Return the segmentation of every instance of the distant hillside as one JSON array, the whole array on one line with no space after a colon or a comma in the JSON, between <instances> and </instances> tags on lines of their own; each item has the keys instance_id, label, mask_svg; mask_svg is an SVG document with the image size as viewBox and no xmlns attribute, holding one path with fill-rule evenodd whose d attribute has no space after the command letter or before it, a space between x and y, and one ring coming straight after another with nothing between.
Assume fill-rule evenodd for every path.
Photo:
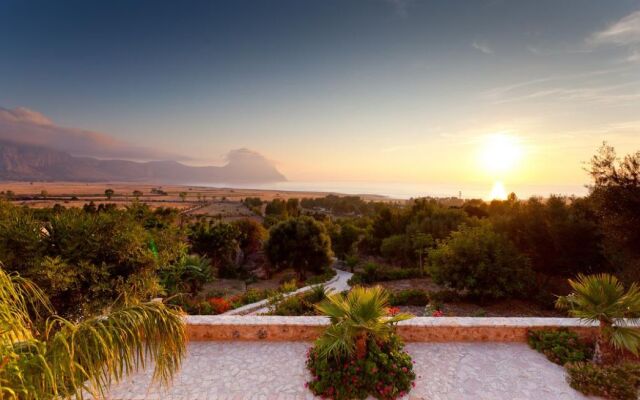
<instances>
[{"instance_id":1,"label":"distant hillside","mask_svg":"<svg viewBox=\"0 0 640 400\"><path fill-rule=\"evenodd\" d=\"M45 147L0 141L0 180L35 181L82 181L86 182L107 181L142 181L172 183L244 183L261 183L282 181L287 180L275 167L259 154L250 152L231 158L225 166L218 167L214 166L196 167L189 166L173 161L138 162L122 160L103 160L86 157L76 157L64 152Z\"/></svg>"}]
</instances>

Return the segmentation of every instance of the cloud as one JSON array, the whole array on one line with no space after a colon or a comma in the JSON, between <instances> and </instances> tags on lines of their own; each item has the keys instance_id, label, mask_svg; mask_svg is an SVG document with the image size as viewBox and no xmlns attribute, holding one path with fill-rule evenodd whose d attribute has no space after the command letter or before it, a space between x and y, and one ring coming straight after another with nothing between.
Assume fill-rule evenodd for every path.
<instances>
[{"instance_id":1,"label":"cloud","mask_svg":"<svg viewBox=\"0 0 640 400\"><path fill-rule=\"evenodd\" d=\"M140 146L136 146L124 141L119 140L103 133L80 129L59 126L46 116L36 111L22 107L8 109L0 107L0 139L18 143L43 146L67 152L73 155L113 159L148 160L162 160L166 159L181 160L187 160L181 156Z\"/></svg>"},{"instance_id":2,"label":"cloud","mask_svg":"<svg viewBox=\"0 0 640 400\"><path fill-rule=\"evenodd\" d=\"M494 54L494 52L486 41L475 41L472 43L472 47L480 51L485 54Z\"/></svg>"},{"instance_id":3,"label":"cloud","mask_svg":"<svg viewBox=\"0 0 640 400\"><path fill-rule=\"evenodd\" d=\"M587 39L587 43L594 47L607 45L625 48L629 53L622 61L633 63L640 61L640 9L630 14L611 24L603 30L594 33Z\"/></svg>"},{"instance_id":4,"label":"cloud","mask_svg":"<svg viewBox=\"0 0 640 400\"><path fill-rule=\"evenodd\" d=\"M612 44L621 46L625 45L640 44L640 9L624 17L601 31L595 33L590 37L589 41L595 44Z\"/></svg>"}]
</instances>

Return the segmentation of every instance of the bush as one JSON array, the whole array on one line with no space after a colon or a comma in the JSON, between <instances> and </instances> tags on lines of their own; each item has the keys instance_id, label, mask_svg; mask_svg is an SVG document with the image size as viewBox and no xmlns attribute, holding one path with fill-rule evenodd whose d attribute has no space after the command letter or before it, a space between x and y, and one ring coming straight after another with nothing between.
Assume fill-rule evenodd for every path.
<instances>
[{"instance_id":1,"label":"bush","mask_svg":"<svg viewBox=\"0 0 640 400\"><path fill-rule=\"evenodd\" d=\"M353 286L360 284L371 284L376 282L415 278L423 276L419 268L400 268L381 265L374 263L366 263L361 272L356 272L348 283Z\"/></svg>"},{"instance_id":2,"label":"bush","mask_svg":"<svg viewBox=\"0 0 640 400\"><path fill-rule=\"evenodd\" d=\"M577 334L566 329L561 329L557 330L541 330L528 332L528 342L530 347L545 355L551 361L559 365L563 365L569 362L574 362L585 361L591 359L594 349L592 344L580 339Z\"/></svg>"},{"instance_id":3,"label":"bush","mask_svg":"<svg viewBox=\"0 0 640 400\"><path fill-rule=\"evenodd\" d=\"M227 299L214 297L209 299L209 304L211 305L213 314L221 314L231 309L232 308L231 304L226 300Z\"/></svg>"},{"instance_id":4,"label":"bush","mask_svg":"<svg viewBox=\"0 0 640 400\"><path fill-rule=\"evenodd\" d=\"M521 254L507 238L495 232L491 226L486 223L477 227L462 227L459 231L452 233L450 237L429 254L431 275L436 283L442 284L480 299L497 299L524 295L534 281L528 258Z\"/></svg>"},{"instance_id":5,"label":"bush","mask_svg":"<svg viewBox=\"0 0 640 400\"><path fill-rule=\"evenodd\" d=\"M389 301L390 305L395 306L419 306L423 307L430 302L429 292L421 289L406 289L390 293Z\"/></svg>"},{"instance_id":6,"label":"bush","mask_svg":"<svg viewBox=\"0 0 640 400\"><path fill-rule=\"evenodd\" d=\"M334 269L330 268L323 272L322 274L313 276L307 279L304 283L306 286L320 284L328 281L334 277L337 273Z\"/></svg>"},{"instance_id":7,"label":"bush","mask_svg":"<svg viewBox=\"0 0 640 400\"><path fill-rule=\"evenodd\" d=\"M640 385L640 364L626 362L618 365L601 366L588 362L578 362L565 365L569 375L568 380L571 387L587 395L601 396L605 398L617 400L636 400L638 397L638 389Z\"/></svg>"},{"instance_id":8,"label":"bush","mask_svg":"<svg viewBox=\"0 0 640 400\"><path fill-rule=\"evenodd\" d=\"M307 366L313 376L313 380L307 383L308 387L315 395L332 399L365 399L369 394L378 399L394 399L405 395L411 388L416 375L413 371L411 357L404 351L402 343L396 335L392 335L391 340L385 343L379 343L374 340L369 340L366 358L358 359L355 355L349 356L345 355L338 357L323 357L318 354L317 348L310 349L307 361Z\"/></svg>"}]
</instances>

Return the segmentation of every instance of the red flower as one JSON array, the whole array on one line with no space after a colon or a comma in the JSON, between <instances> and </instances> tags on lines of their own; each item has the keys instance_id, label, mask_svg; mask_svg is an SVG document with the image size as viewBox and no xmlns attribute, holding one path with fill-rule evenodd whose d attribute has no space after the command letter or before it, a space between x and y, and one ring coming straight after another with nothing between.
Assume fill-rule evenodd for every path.
<instances>
[{"instance_id":1,"label":"red flower","mask_svg":"<svg viewBox=\"0 0 640 400\"><path fill-rule=\"evenodd\" d=\"M213 297L215 298L210 298L208 301L209 303L212 307L215 314L220 314L225 312L231 309L231 305L226 299L218 297Z\"/></svg>"},{"instance_id":2,"label":"red flower","mask_svg":"<svg viewBox=\"0 0 640 400\"><path fill-rule=\"evenodd\" d=\"M443 317L444 315L443 311L439 310L437 310L433 312L432 316L435 317Z\"/></svg>"},{"instance_id":3,"label":"red flower","mask_svg":"<svg viewBox=\"0 0 640 400\"><path fill-rule=\"evenodd\" d=\"M401 310L397 307L389 307L387 310L389 315L393 316L397 315L400 311Z\"/></svg>"}]
</instances>

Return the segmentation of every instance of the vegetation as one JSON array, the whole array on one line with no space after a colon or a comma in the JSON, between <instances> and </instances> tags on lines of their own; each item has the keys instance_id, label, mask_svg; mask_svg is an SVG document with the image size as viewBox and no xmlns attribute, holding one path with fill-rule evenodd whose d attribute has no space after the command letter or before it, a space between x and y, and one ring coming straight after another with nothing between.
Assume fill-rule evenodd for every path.
<instances>
[{"instance_id":1,"label":"vegetation","mask_svg":"<svg viewBox=\"0 0 640 400\"><path fill-rule=\"evenodd\" d=\"M37 286L15 274L9 275L0 267L0 359L0 398L39 399L81 399L88 395L102 398L110 382L116 382L144 366L146 362L155 361L154 379L167 384L178 369L185 352L185 330L180 312L166 306L161 302L137 303L116 309L109 313L77 322L72 322L56 316L44 293Z\"/></svg>"},{"instance_id":2,"label":"vegetation","mask_svg":"<svg viewBox=\"0 0 640 400\"><path fill-rule=\"evenodd\" d=\"M585 276L580 274L576 280L568 280L574 292L567 296L559 298L557 304L559 308L568 309L570 315L590 322L597 322L599 326L599 332L593 361L599 364L610 364L617 360L617 352L623 350L628 351L637 356L640 349L640 333L638 329L640 322L640 289L636 283L631 284L626 293L622 283L614 276L607 274Z\"/></svg>"},{"instance_id":3,"label":"vegetation","mask_svg":"<svg viewBox=\"0 0 640 400\"><path fill-rule=\"evenodd\" d=\"M542 353L551 361L557 364L562 365L571 362L578 362L590 360L593 354L593 344L579 338L577 334L565 329L557 330L533 330L528 332L528 342L530 347Z\"/></svg>"},{"instance_id":4,"label":"vegetation","mask_svg":"<svg viewBox=\"0 0 640 400\"><path fill-rule=\"evenodd\" d=\"M315 272L320 273L330 265L332 256L330 239L324 226L312 218L303 216L286 220L272 227L269 233L269 238L265 244L265 253L270 263L276 268L293 268L297 273L301 281L305 279L306 272Z\"/></svg>"},{"instance_id":5,"label":"vegetation","mask_svg":"<svg viewBox=\"0 0 640 400\"><path fill-rule=\"evenodd\" d=\"M608 399L619 400L636 400L638 397L638 390L640 387L640 364L627 362L617 365L600 366L589 362L577 362L579 363L568 364L566 368L569 376L569 383L571 387L587 395L600 396Z\"/></svg>"},{"instance_id":6,"label":"vegetation","mask_svg":"<svg viewBox=\"0 0 640 400\"><path fill-rule=\"evenodd\" d=\"M405 314L389 315L388 295L381 287L367 288L356 287L345 295L337 294L331 295L316 308L330 319L331 323L314 345L309 354L307 365L314 378L308 385L314 394L336 399L366 398L368 394L381 399L391 399L404 395L410 388L415 377L410 356L403 351L403 345L395 334L395 324L412 316Z\"/></svg>"},{"instance_id":7,"label":"vegetation","mask_svg":"<svg viewBox=\"0 0 640 400\"><path fill-rule=\"evenodd\" d=\"M422 276L422 271L416 268L402 268L383 265L370 262L371 263L366 263L360 271L356 272L349 282L351 285L366 284L371 284L377 282L404 279L418 277Z\"/></svg>"},{"instance_id":8,"label":"vegetation","mask_svg":"<svg viewBox=\"0 0 640 400\"><path fill-rule=\"evenodd\" d=\"M440 283L480 299L496 299L525 294L532 279L529 267L529 260L524 256L503 236L495 232L489 224L483 224L477 227L462 227L459 231L453 232L446 241L442 242L430 254L430 272L435 282Z\"/></svg>"}]
</instances>

